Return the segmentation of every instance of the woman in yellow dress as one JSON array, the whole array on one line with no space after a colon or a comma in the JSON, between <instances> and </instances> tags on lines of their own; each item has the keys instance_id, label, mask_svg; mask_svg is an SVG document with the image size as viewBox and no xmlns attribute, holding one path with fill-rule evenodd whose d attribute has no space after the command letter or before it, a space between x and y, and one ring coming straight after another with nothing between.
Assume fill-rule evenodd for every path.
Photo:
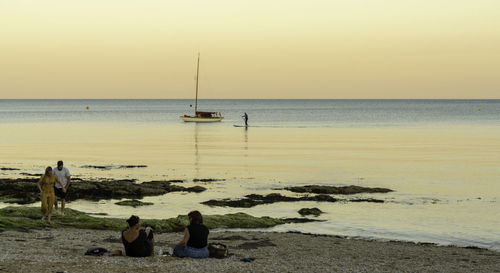
<instances>
[{"instance_id":1,"label":"woman in yellow dress","mask_svg":"<svg viewBox=\"0 0 500 273\"><path fill-rule=\"evenodd\" d=\"M59 180L57 176L53 174L52 168L50 166L46 168L45 173L40 179L38 183L38 187L40 191L41 197L41 207L43 215L42 218L42 222L47 217L49 224L51 221L52 210L55 200L54 186L56 182L59 183L62 188L63 192L67 192L65 188Z\"/></svg>"}]
</instances>

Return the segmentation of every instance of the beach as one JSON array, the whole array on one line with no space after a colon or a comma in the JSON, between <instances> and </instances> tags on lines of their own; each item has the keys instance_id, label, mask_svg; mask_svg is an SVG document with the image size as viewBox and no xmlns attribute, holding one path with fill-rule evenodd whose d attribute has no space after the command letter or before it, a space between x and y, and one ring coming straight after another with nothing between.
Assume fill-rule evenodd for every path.
<instances>
[{"instance_id":1,"label":"beach","mask_svg":"<svg viewBox=\"0 0 500 273\"><path fill-rule=\"evenodd\" d=\"M1 0L0 4L2 60L0 64L0 272L392 272L500 272L500 53L500 1L307 1L299 0L277 1L69 1L65 0L37 1ZM229 254L222 258L190 259L206 256L211 242L229 246ZM151 249L153 229L157 247L149 258L132 258L124 256L149 256ZM102 248L103 256L91 251Z\"/></svg>"},{"instance_id":2,"label":"beach","mask_svg":"<svg viewBox=\"0 0 500 273\"><path fill-rule=\"evenodd\" d=\"M387 242L346 238L334 236L324 236L290 233L212 230L209 237L209 242L219 242L227 245L230 253L236 256L220 259L211 258L198 260L158 255L160 251L166 252L166 244L178 241L182 238L182 233L163 233L155 235L156 244L154 257L138 258L111 256L84 256L86 250L95 247L102 247L108 250L123 250L119 232L70 228L54 229L49 228L40 230L18 231L0 231L0 272L225 272L500 272L500 252L482 249L399 242ZM241 262L240 258L254 258L254 262Z\"/></svg>"},{"instance_id":3,"label":"beach","mask_svg":"<svg viewBox=\"0 0 500 273\"><path fill-rule=\"evenodd\" d=\"M46 167L62 160L71 173L72 184L69 190L67 208L106 219L126 219L133 214L145 219L172 219L196 209L204 215L231 215L242 213L251 217L242 226L227 217L227 224L214 220L211 228L228 230L254 228L268 232L300 232L371 240L431 243L444 246L474 247L500 251L500 209L499 194L500 131L498 121L500 101L496 100L201 100L204 106L225 112L225 121L215 124L184 124L179 117L189 106L190 100L1 100L0 131L9 133L0 134L0 209L12 206L39 210L40 203L36 183ZM0 227L8 230L14 227L37 228L73 228L96 229L96 223L70 225L70 219L58 226L41 226L32 222L3 222ZM383 188L389 191L364 191L347 192L324 190L344 188ZM248 109L250 127L242 128L232 126L242 123L240 109ZM303 209L319 209L318 215L301 215ZM162 229L162 221L157 232L165 233L179 230ZM318 191L303 190L313 185ZM114 231L125 228L109 221L116 227ZM41 216L33 215L32 220L38 220Z\"/></svg>"}]
</instances>

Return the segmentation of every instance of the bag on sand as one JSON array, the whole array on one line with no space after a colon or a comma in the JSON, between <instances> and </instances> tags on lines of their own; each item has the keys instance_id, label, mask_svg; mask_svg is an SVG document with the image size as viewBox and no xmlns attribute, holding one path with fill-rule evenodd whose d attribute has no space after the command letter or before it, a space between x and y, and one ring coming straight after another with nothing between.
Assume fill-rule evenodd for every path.
<instances>
[{"instance_id":1,"label":"bag on sand","mask_svg":"<svg viewBox=\"0 0 500 273\"><path fill-rule=\"evenodd\" d=\"M86 251L85 255L100 256L104 255L104 253L109 252L106 249L102 248L91 248Z\"/></svg>"},{"instance_id":2,"label":"bag on sand","mask_svg":"<svg viewBox=\"0 0 500 273\"><path fill-rule=\"evenodd\" d=\"M219 243L209 243L208 245L209 255L210 257L217 258L223 258L227 257L228 253L228 249L226 245Z\"/></svg>"}]
</instances>

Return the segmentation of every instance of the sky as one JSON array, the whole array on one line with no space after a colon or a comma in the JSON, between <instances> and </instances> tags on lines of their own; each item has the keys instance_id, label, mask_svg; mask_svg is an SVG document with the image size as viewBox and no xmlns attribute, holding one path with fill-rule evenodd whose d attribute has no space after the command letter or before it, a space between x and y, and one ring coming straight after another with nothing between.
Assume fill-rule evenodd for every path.
<instances>
[{"instance_id":1,"label":"sky","mask_svg":"<svg viewBox=\"0 0 500 273\"><path fill-rule=\"evenodd\" d=\"M157 0L90 0L80 1L58 0L0 0L0 98L193 98L195 90L196 58L200 51L200 98L345 99L484 99L500 97L500 0L279 0L187 0L179 1Z\"/></svg>"}]
</instances>

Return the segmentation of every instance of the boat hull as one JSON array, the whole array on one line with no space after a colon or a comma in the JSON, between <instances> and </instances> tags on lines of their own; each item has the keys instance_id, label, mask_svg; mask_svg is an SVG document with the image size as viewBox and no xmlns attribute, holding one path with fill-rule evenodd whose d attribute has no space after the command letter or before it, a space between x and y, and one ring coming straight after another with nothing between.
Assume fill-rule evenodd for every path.
<instances>
[{"instance_id":1,"label":"boat hull","mask_svg":"<svg viewBox=\"0 0 500 273\"><path fill-rule=\"evenodd\" d=\"M218 122L222 121L224 117L197 117L185 116L181 116L181 119L185 122L194 122L203 123Z\"/></svg>"}]
</instances>

